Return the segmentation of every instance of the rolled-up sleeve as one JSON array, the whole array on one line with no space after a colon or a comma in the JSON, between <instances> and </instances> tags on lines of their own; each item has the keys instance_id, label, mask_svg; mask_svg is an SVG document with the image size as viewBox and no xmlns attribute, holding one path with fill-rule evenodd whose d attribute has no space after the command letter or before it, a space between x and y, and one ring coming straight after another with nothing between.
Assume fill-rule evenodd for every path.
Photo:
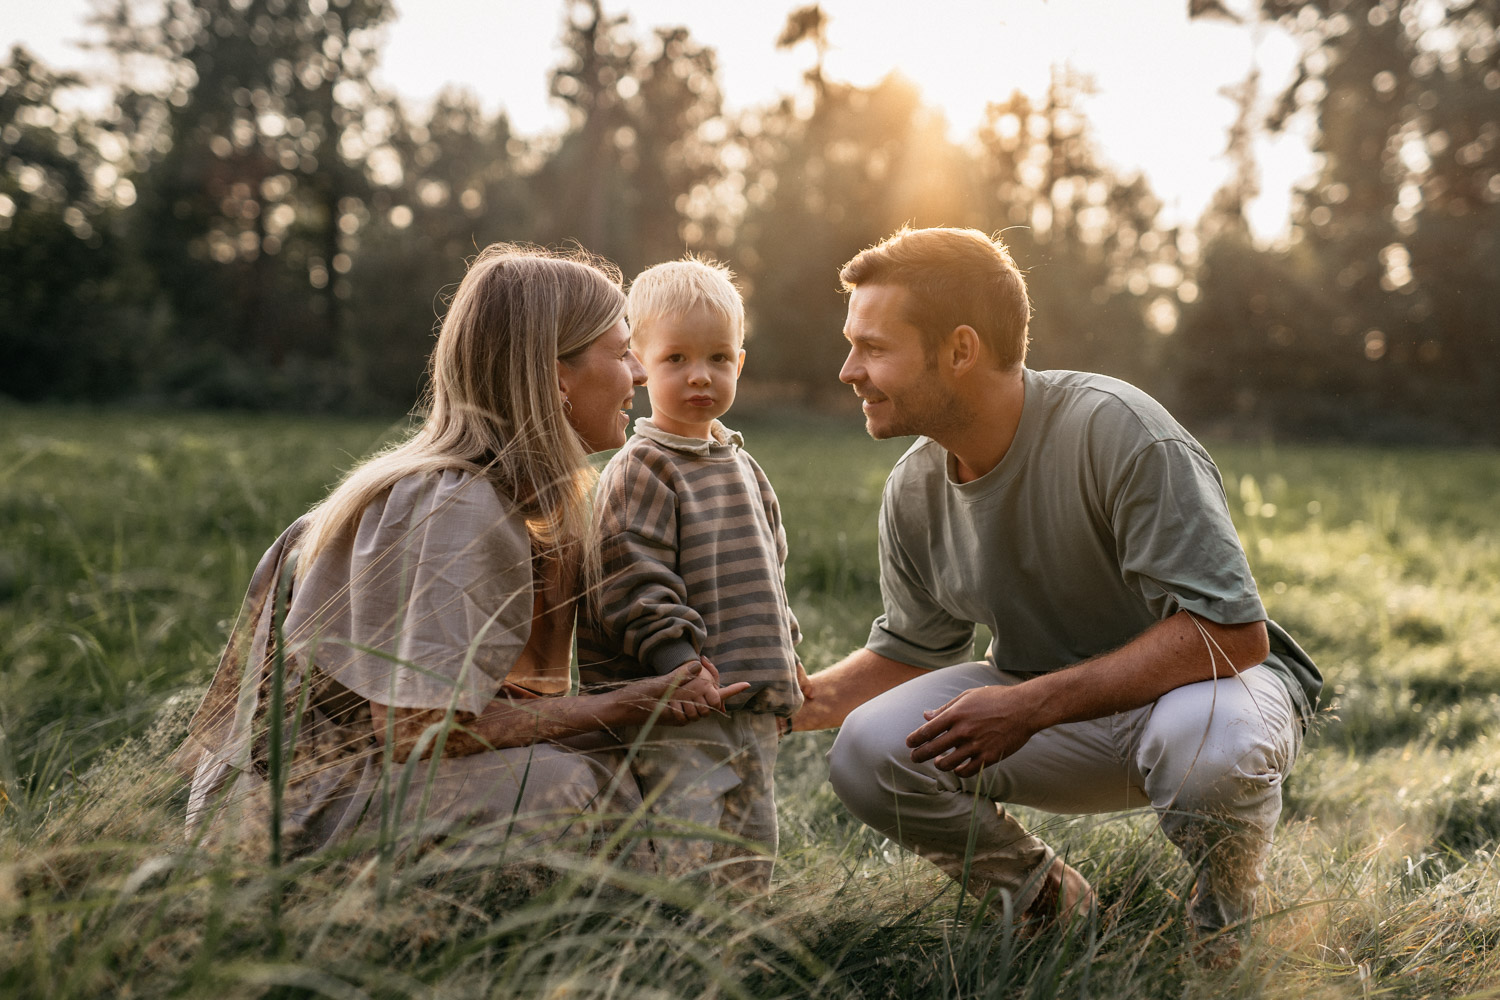
<instances>
[{"instance_id":1,"label":"rolled-up sleeve","mask_svg":"<svg viewBox=\"0 0 1500 1000\"><path fill-rule=\"evenodd\" d=\"M1263 620L1266 615L1231 517L1218 471L1204 452L1181 440L1162 440L1143 448L1135 457L1109 509L1123 581L1145 599L1158 617L1166 617L1183 608L1219 624L1235 624Z\"/></svg>"}]
</instances>

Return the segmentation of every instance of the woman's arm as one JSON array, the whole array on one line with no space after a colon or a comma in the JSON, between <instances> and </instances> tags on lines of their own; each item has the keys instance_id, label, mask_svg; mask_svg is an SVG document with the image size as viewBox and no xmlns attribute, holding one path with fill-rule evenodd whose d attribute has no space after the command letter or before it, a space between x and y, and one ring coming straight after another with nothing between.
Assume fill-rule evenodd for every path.
<instances>
[{"instance_id":1,"label":"woman's arm","mask_svg":"<svg viewBox=\"0 0 1500 1000\"><path fill-rule=\"evenodd\" d=\"M550 698L495 699L479 714L460 711L454 713L455 726L443 741L442 756L463 756L500 748L522 746L646 723L660 707L657 724L679 726L722 710L724 701L749 687L745 681L720 688L718 673L707 660L685 664L665 676L643 678L609 692ZM447 713L441 709L390 708L371 700L372 728L377 741L383 745L389 732L394 735L393 756L397 762L407 761L427 727L442 723ZM431 755L430 746L422 751L424 757Z\"/></svg>"}]
</instances>

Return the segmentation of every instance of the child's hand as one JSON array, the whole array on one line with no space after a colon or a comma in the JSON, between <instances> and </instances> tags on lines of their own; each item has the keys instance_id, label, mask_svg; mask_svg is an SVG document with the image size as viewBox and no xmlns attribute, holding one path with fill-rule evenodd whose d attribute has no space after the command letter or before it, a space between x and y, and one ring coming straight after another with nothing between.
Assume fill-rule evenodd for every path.
<instances>
[{"instance_id":1,"label":"child's hand","mask_svg":"<svg viewBox=\"0 0 1500 1000\"><path fill-rule=\"evenodd\" d=\"M717 691L719 702L718 711L727 712L726 704L729 699L751 687L750 682L737 682L727 686L722 684L722 679L715 665L705 656L700 655L699 660L704 670L704 675L710 678L712 685Z\"/></svg>"},{"instance_id":2,"label":"child's hand","mask_svg":"<svg viewBox=\"0 0 1500 1000\"><path fill-rule=\"evenodd\" d=\"M705 717L712 712L723 712L725 701L750 687L746 681L720 687L717 669L705 657L685 662L667 675L637 682L641 689L638 694L651 698L647 711L664 697L668 701L657 721L663 724L680 726Z\"/></svg>"},{"instance_id":3,"label":"child's hand","mask_svg":"<svg viewBox=\"0 0 1500 1000\"><path fill-rule=\"evenodd\" d=\"M708 658L700 656L698 660L690 661L679 666L673 674L686 670L691 678L672 694L669 710L680 713L682 723L690 722L705 717L711 712L724 713L727 700L749 688L749 682L738 682L727 686L721 685L721 679L717 669Z\"/></svg>"}]
</instances>

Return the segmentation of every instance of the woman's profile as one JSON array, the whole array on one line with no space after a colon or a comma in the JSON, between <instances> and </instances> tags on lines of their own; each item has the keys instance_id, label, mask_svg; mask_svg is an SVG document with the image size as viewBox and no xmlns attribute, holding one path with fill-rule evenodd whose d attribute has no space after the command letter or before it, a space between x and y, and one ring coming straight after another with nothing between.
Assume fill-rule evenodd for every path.
<instances>
[{"instance_id":1,"label":"woman's profile","mask_svg":"<svg viewBox=\"0 0 1500 1000\"><path fill-rule=\"evenodd\" d=\"M565 741L649 721L680 725L716 709L743 685L722 688L706 662L600 694L571 694L569 665L576 600L599 581L598 553L590 538L591 453L622 445L633 391L645 375L631 351L617 271L586 255L496 243L474 258L447 311L431 360L426 416L411 437L355 467L332 493L284 532L259 562L223 658L175 760L191 777L188 832L270 849L274 823L278 853L290 857L375 831L397 831L403 843L553 830L598 805L612 778L609 768Z\"/></svg>"}]
</instances>

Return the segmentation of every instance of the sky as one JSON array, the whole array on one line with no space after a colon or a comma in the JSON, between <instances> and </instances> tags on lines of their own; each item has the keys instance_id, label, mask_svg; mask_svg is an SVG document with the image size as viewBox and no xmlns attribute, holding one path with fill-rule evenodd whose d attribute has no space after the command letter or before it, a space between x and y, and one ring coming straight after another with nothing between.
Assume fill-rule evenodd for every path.
<instances>
[{"instance_id":1,"label":"sky","mask_svg":"<svg viewBox=\"0 0 1500 1000\"><path fill-rule=\"evenodd\" d=\"M1279 28L1187 19L1185 0L822 0L831 47L824 67L831 77L867 86L896 69L921 87L926 102L943 110L954 138L963 139L980 123L986 101L1002 99L1015 89L1042 95L1053 66L1069 65L1093 76L1098 90L1086 106L1104 159L1120 168L1143 170L1174 221L1192 221L1229 173L1222 154L1235 107L1220 89L1240 82L1255 65L1262 72L1262 99L1268 102L1292 75L1297 47ZM518 130L530 135L562 126L563 111L547 97L547 72L561 60L562 0L396 0L397 19L386 27L378 80L419 108L449 84L473 90L488 111L505 110ZM803 1L604 0L606 13L627 13L639 38L656 26L687 25L695 39L718 51L721 87L731 110L767 103L796 90L813 57L810 45L778 52L774 43L788 12ZM101 58L80 49L89 0L0 0L0 48L21 41L53 68L89 69ZM1263 194L1250 208L1252 225L1262 238L1274 239L1285 227L1291 188L1315 166L1302 136L1294 135L1258 147ZM1246 0L1229 0L1230 8L1248 7Z\"/></svg>"}]
</instances>

